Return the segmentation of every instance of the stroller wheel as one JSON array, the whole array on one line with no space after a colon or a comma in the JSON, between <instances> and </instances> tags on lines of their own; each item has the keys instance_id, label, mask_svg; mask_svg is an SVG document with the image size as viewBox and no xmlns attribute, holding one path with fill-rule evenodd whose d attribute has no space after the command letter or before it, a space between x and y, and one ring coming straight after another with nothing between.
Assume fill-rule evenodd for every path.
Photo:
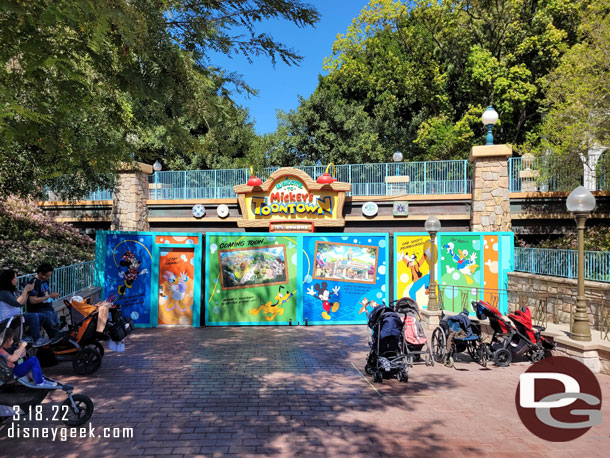
<instances>
[{"instance_id":1,"label":"stroller wheel","mask_svg":"<svg viewBox=\"0 0 610 458\"><path fill-rule=\"evenodd\" d=\"M62 407L67 405L67 413L63 422L68 426L79 426L87 422L93 413L94 407L92 400L88 396L76 394L71 397L79 412L75 411L69 396L62 404ZM62 416L66 409L62 408Z\"/></svg>"},{"instance_id":2,"label":"stroller wheel","mask_svg":"<svg viewBox=\"0 0 610 458\"><path fill-rule=\"evenodd\" d=\"M432 353L435 361L440 363L445 359L446 351L446 337L444 332L442 328L438 327L434 330L432 337Z\"/></svg>"},{"instance_id":3,"label":"stroller wheel","mask_svg":"<svg viewBox=\"0 0 610 458\"><path fill-rule=\"evenodd\" d=\"M406 365L410 367L412 367L414 363L414 359L412 355L408 354L406 358ZM416 358L415 360L417 360Z\"/></svg>"},{"instance_id":4,"label":"stroller wheel","mask_svg":"<svg viewBox=\"0 0 610 458\"><path fill-rule=\"evenodd\" d=\"M101 357L103 358L104 354L104 348L100 342L96 341L96 342L88 344L85 348L90 348L99 352Z\"/></svg>"},{"instance_id":5,"label":"stroller wheel","mask_svg":"<svg viewBox=\"0 0 610 458\"><path fill-rule=\"evenodd\" d=\"M488 355L487 348L485 344L480 344L477 349L478 357L479 358L478 362L481 366L486 367L487 365L488 359Z\"/></svg>"},{"instance_id":6,"label":"stroller wheel","mask_svg":"<svg viewBox=\"0 0 610 458\"><path fill-rule=\"evenodd\" d=\"M434 366L434 360L431 355L426 355L425 358L425 365L428 366Z\"/></svg>"},{"instance_id":7,"label":"stroller wheel","mask_svg":"<svg viewBox=\"0 0 610 458\"><path fill-rule=\"evenodd\" d=\"M494 352L494 362L496 366L501 367L505 367L509 366L512 360L512 356L511 352L507 349L502 348Z\"/></svg>"},{"instance_id":8,"label":"stroller wheel","mask_svg":"<svg viewBox=\"0 0 610 458\"><path fill-rule=\"evenodd\" d=\"M98 351L91 348L85 348L78 352L74 358L73 363L73 367L76 373L80 375L90 375L94 373L98 370L101 365L102 361L102 357Z\"/></svg>"},{"instance_id":9,"label":"stroller wheel","mask_svg":"<svg viewBox=\"0 0 610 458\"><path fill-rule=\"evenodd\" d=\"M541 360L545 357L545 354L544 349L538 346L535 346L531 351L529 357L530 355L530 360L535 363Z\"/></svg>"},{"instance_id":10,"label":"stroller wheel","mask_svg":"<svg viewBox=\"0 0 610 458\"><path fill-rule=\"evenodd\" d=\"M376 371L374 372L373 373L373 381L377 383L382 383L383 381L383 377L381 373L382 372Z\"/></svg>"},{"instance_id":11,"label":"stroller wheel","mask_svg":"<svg viewBox=\"0 0 610 458\"><path fill-rule=\"evenodd\" d=\"M407 383L408 381L408 371L405 369L400 369L397 373L397 380L400 382Z\"/></svg>"},{"instance_id":12,"label":"stroller wheel","mask_svg":"<svg viewBox=\"0 0 610 458\"><path fill-rule=\"evenodd\" d=\"M444 364L446 367L453 368L454 366L455 361L453 357L453 356L450 355L445 359Z\"/></svg>"},{"instance_id":13,"label":"stroller wheel","mask_svg":"<svg viewBox=\"0 0 610 458\"><path fill-rule=\"evenodd\" d=\"M368 375L372 375L373 373L373 369L370 365L366 364L365 367L365 371Z\"/></svg>"}]
</instances>

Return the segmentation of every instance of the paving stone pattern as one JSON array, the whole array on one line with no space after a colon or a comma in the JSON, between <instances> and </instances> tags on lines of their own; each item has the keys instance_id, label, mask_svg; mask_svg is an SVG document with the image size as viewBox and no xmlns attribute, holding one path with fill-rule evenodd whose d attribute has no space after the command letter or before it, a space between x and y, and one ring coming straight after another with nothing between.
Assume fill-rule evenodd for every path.
<instances>
[{"instance_id":1,"label":"paving stone pattern","mask_svg":"<svg viewBox=\"0 0 610 458\"><path fill-rule=\"evenodd\" d=\"M69 362L45 369L48 374L75 385L77 391L91 396L96 406L91 422L97 433L104 427L133 427L133 439L87 438L53 442L49 439L8 439L9 421L0 432L0 455L7 456L226 456L426 456L460 457L464 456L607 457L610 446L610 376L598 376L606 397L603 409L604 423L570 443L548 443L528 433L518 418L513 400L519 376L530 364L526 362L515 363L508 368L482 368L464 356L455 369L417 365L411 369L409 383L403 384L394 379L373 385L363 374L369 331L365 326L231 327L139 329L129 337L125 353L106 352L102 368L92 377L76 377ZM31 422L21 422L20 427L63 427L62 422ZM55 393L44 401L44 412L49 415L52 403L62 402L64 397Z\"/></svg>"}]
</instances>

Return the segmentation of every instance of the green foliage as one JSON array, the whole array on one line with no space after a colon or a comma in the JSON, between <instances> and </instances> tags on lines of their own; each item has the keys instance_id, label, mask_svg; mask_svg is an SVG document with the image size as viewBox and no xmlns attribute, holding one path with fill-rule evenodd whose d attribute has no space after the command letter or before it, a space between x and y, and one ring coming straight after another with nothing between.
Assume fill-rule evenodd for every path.
<instances>
[{"instance_id":1,"label":"green foliage","mask_svg":"<svg viewBox=\"0 0 610 458\"><path fill-rule=\"evenodd\" d=\"M200 162L210 166L218 166L217 156L237 145L241 148L232 155L244 154L243 144L252 138L246 115L231 102L226 85L232 83L240 90L252 91L236 74L227 75L212 66L207 56L210 50L249 56L264 55L293 64L301 59L295 52L255 28L265 19L286 19L300 26L313 25L318 19L318 11L297 0L236 0L229 2L185 0L117 0L100 2L95 0L12 0L3 2L0 11L0 101L0 196L14 193L24 195L40 194L44 186L51 186L71 198L111 184L113 175L123 164L138 160L151 162L159 155L188 165ZM238 139L222 137L222 124L228 120L239 128ZM56 180L64 175L70 175L68 188Z\"/></svg>"},{"instance_id":2,"label":"green foliage","mask_svg":"<svg viewBox=\"0 0 610 458\"><path fill-rule=\"evenodd\" d=\"M558 67L546 77L548 88L544 106L549 111L541 127L542 140L535 151L539 156L551 155L564 162L568 161L586 163L591 149L595 149L601 145L610 145L610 60L610 0L602 0L592 3L583 13L583 18L579 30L580 42L572 47L562 58ZM610 161L606 158L598 162L597 173L607 182L610 177ZM561 167L552 167L547 170L548 175L558 173Z\"/></svg>"},{"instance_id":3,"label":"green foliage","mask_svg":"<svg viewBox=\"0 0 610 458\"><path fill-rule=\"evenodd\" d=\"M374 120L361 106L343 99L333 98L327 89L321 85L308 100L301 99L301 103L296 112L289 114L279 113L279 129L274 138L277 142L268 154L270 164L278 166L300 164L314 164L317 158L324 158L326 162L338 164L346 163L383 162L385 154L379 142ZM299 128L300 135L292 135ZM289 135L281 135L282 131Z\"/></svg>"},{"instance_id":4,"label":"green foliage","mask_svg":"<svg viewBox=\"0 0 610 458\"><path fill-rule=\"evenodd\" d=\"M589 225L585 228L584 247L585 251L610 251L610 226L602 225L593 226ZM538 248L565 249L578 250L577 230L575 230L558 238L550 238L539 241L533 244L529 244L522 240L517 240L516 243L517 246L529 248L533 247Z\"/></svg>"},{"instance_id":5,"label":"green foliage","mask_svg":"<svg viewBox=\"0 0 610 458\"><path fill-rule=\"evenodd\" d=\"M54 219L46 215L34 202L11 197L0 203L0 269L14 269L21 274L32 273L40 263L47 262L56 267L92 260L94 256L94 240L80 233L70 225L57 223Z\"/></svg>"},{"instance_id":6,"label":"green foliage","mask_svg":"<svg viewBox=\"0 0 610 458\"><path fill-rule=\"evenodd\" d=\"M579 12L588 1L556 0L502 0L491 2L484 0L457 0L404 2L392 0L371 0L349 27L334 43L332 55L325 60L324 68L329 74L321 77L317 89L309 99L303 99L297 110L281 116L274 151L281 156L291 156L296 146L306 145L296 160L308 161L367 162L388 161L392 151L401 150L406 160L435 160L465 158L472 145L481 143L485 133L479 118L486 106L492 102L501 117L494 131L496 143L524 144L528 132L536 131L541 121L539 109L544 97L545 78L559 63L561 57L578 39ZM343 140L343 131L351 135L348 148ZM309 145L322 141L322 145L314 147Z\"/></svg>"}]
</instances>

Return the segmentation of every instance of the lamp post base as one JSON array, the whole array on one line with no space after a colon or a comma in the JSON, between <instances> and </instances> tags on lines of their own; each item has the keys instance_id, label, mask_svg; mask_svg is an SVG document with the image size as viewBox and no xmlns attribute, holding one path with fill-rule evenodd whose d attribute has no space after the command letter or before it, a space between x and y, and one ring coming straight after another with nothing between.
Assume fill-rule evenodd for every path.
<instances>
[{"instance_id":1,"label":"lamp post base","mask_svg":"<svg viewBox=\"0 0 610 458\"><path fill-rule=\"evenodd\" d=\"M424 309L419 312L424 322L428 329L434 329L439 325L442 314L442 310L430 310Z\"/></svg>"},{"instance_id":2,"label":"lamp post base","mask_svg":"<svg viewBox=\"0 0 610 458\"><path fill-rule=\"evenodd\" d=\"M574 314L570 336L573 340L580 341L591 341L592 339L590 325L586 305L586 298L582 296L577 297L576 310Z\"/></svg>"}]
</instances>

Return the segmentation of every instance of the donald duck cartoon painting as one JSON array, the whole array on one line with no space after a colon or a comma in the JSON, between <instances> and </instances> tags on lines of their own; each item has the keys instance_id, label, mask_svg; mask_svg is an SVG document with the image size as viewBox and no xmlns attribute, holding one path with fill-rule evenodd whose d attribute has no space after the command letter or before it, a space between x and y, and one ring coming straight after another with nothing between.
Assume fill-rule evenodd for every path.
<instances>
[{"instance_id":1,"label":"donald duck cartoon painting","mask_svg":"<svg viewBox=\"0 0 610 458\"><path fill-rule=\"evenodd\" d=\"M478 266L476 263L476 253L469 254L469 253L466 249L462 250L457 249L457 255L454 251L454 244L450 242L444 245L442 249L446 249L452 260L456 262L457 266L457 270L463 274L466 280L469 285L474 282L472 276L475 272Z\"/></svg>"}]
</instances>

